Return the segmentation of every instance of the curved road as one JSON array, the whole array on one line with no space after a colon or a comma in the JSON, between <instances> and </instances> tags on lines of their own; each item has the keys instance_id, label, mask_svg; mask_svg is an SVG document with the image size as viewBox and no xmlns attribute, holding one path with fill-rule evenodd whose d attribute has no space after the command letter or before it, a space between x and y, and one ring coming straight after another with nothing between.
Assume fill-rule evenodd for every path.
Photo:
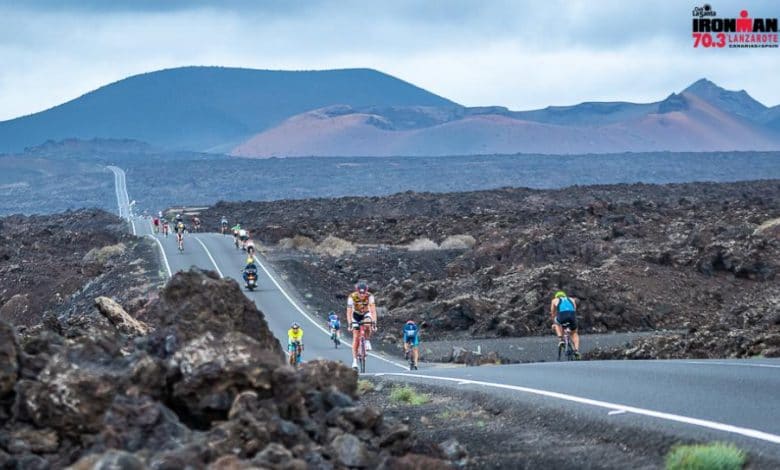
<instances>
[{"instance_id":1,"label":"curved road","mask_svg":"<svg viewBox=\"0 0 780 470\"><path fill-rule=\"evenodd\" d=\"M373 353L368 361L367 372L394 380L413 381L490 393L508 399L564 411L606 427L622 426L657 431L682 439L731 441L769 459L780 460L780 361L771 359L755 360L593 361L569 363L545 363L474 367L442 367L421 364L420 371L408 372L401 359ZM270 327L276 336L283 339L291 321L299 321L305 329L305 360L324 358L351 363L349 347L335 350L324 327L324 320L316 318L306 310L305 304L268 264L258 259L261 268L258 291L246 293L265 314ZM221 276L235 278L241 286L241 272L246 257L232 246L232 237L212 233L190 234L185 237L185 251L178 253L174 236L168 238L152 235L150 220L134 218L128 208L124 211L135 233L153 238L159 245L169 273L188 269L193 266L217 271ZM127 190L117 189L120 207L127 204ZM124 184L124 174L116 180Z\"/></svg>"}]
</instances>

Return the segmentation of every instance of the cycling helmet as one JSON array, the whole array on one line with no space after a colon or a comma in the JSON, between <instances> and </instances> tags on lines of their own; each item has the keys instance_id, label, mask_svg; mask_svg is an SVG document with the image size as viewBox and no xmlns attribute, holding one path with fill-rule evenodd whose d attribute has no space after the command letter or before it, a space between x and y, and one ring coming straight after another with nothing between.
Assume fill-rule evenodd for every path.
<instances>
[{"instance_id":1,"label":"cycling helmet","mask_svg":"<svg viewBox=\"0 0 780 470\"><path fill-rule=\"evenodd\" d=\"M334 311L330 311L328 314L328 316L335 315L335 312Z\"/></svg>"},{"instance_id":2,"label":"cycling helmet","mask_svg":"<svg viewBox=\"0 0 780 470\"><path fill-rule=\"evenodd\" d=\"M565 292L561 290L560 290L556 292L554 296L556 299L559 298L565 297L567 296Z\"/></svg>"},{"instance_id":3,"label":"cycling helmet","mask_svg":"<svg viewBox=\"0 0 780 470\"><path fill-rule=\"evenodd\" d=\"M408 325L410 324L412 325L416 324L413 320L409 320L405 323Z\"/></svg>"},{"instance_id":4,"label":"cycling helmet","mask_svg":"<svg viewBox=\"0 0 780 470\"><path fill-rule=\"evenodd\" d=\"M297 329L301 326L296 322L293 322L291 326L292 329Z\"/></svg>"},{"instance_id":5,"label":"cycling helmet","mask_svg":"<svg viewBox=\"0 0 780 470\"><path fill-rule=\"evenodd\" d=\"M366 293L368 289L367 281L363 280L359 280L355 287L356 291L362 294Z\"/></svg>"}]
</instances>

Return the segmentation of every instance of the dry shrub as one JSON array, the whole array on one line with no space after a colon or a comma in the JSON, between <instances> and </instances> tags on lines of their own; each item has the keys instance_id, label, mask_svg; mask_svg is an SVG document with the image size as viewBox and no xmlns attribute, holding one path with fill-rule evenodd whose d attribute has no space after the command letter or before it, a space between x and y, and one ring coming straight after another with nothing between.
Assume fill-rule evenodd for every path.
<instances>
[{"instance_id":1,"label":"dry shrub","mask_svg":"<svg viewBox=\"0 0 780 470\"><path fill-rule=\"evenodd\" d=\"M436 250L440 248L436 243L425 237L423 237L415 240L408 245L408 251L421 251Z\"/></svg>"},{"instance_id":2,"label":"dry shrub","mask_svg":"<svg viewBox=\"0 0 780 470\"><path fill-rule=\"evenodd\" d=\"M101 248L92 248L83 258L83 262L95 262L103 264L109 259L123 254L126 250L126 246L122 243L117 243L119 244L105 246Z\"/></svg>"},{"instance_id":3,"label":"dry shrub","mask_svg":"<svg viewBox=\"0 0 780 470\"><path fill-rule=\"evenodd\" d=\"M476 240L473 236L465 234L461 234L459 235L453 235L448 237L444 239L440 245L440 248L445 250L454 249L452 250L459 249L465 250L470 249L476 244Z\"/></svg>"},{"instance_id":4,"label":"dry shrub","mask_svg":"<svg viewBox=\"0 0 780 470\"><path fill-rule=\"evenodd\" d=\"M297 235L292 238L284 238L279 241L278 244L281 248L286 249L293 249L301 251L310 251L315 250L316 246L314 242L311 238L301 235Z\"/></svg>"},{"instance_id":5,"label":"dry shrub","mask_svg":"<svg viewBox=\"0 0 780 470\"><path fill-rule=\"evenodd\" d=\"M320 254L328 255L334 257L339 257L345 254L352 254L356 252L356 247L351 242L334 236L328 236L318 245L315 251Z\"/></svg>"}]
</instances>

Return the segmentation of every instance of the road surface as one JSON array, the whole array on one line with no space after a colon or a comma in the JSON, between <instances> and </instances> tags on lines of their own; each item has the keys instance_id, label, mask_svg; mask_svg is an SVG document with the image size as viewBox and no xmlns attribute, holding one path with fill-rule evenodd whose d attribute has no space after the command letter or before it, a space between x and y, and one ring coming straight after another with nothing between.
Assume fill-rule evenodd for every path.
<instances>
[{"instance_id":1,"label":"road surface","mask_svg":"<svg viewBox=\"0 0 780 470\"><path fill-rule=\"evenodd\" d=\"M569 411L580 419L586 418L605 426L624 426L661 432L683 439L731 441L762 456L780 461L780 375L780 361L771 359L751 360L601 361L526 364L474 367L444 367L421 363L419 371L409 372L401 359L373 353L368 359L367 373L395 380L414 381L485 392L535 405ZM273 333L286 342L286 332L292 321L300 322L304 329L305 359L322 358L352 363L349 348L335 349L324 327L324 320L307 311L305 304L295 293L295 289L278 276L267 263L260 259L259 289L246 293L264 313ZM131 219L130 210L119 210L128 215L137 234L154 238L162 251L167 270L174 273L194 266L217 271L221 276L236 279L242 286L241 275L246 256L234 248L231 237L213 233L189 234L185 237L185 251L179 254L174 236L153 235L149 219ZM125 187L117 190L120 208L128 199ZM115 171L117 183L125 185L123 173Z\"/></svg>"}]
</instances>

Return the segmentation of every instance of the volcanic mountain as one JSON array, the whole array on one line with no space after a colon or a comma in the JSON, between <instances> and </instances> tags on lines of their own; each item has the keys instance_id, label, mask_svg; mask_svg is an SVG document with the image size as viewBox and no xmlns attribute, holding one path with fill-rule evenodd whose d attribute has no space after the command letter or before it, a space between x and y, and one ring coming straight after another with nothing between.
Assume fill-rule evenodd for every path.
<instances>
[{"instance_id":1,"label":"volcanic mountain","mask_svg":"<svg viewBox=\"0 0 780 470\"><path fill-rule=\"evenodd\" d=\"M50 140L71 138L90 139L96 138L133 139L164 147L193 150L226 150L250 137L297 114L323 107L338 104L360 107L372 105L389 106L426 106L449 107L457 104L388 75L371 69L352 69L317 71L277 71L214 67L183 67L136 75L100 88L73 100L45 111L0 123L0 152L15 151Z\"/></svg>"},{"instance_id":2,"label":"volcanic mountain","mask_svg":"<svg viewBox=\"0 0 780 470\"><path fill-rule=\"evenodd\" d=\"M619 102L609 103L590 102L568 107L549 107L541 110L514 112L502 107L460 108L422 107L359 107L339 106L323 108L291 117L280 125L257 134L233 150L233 155L249 157L329 155L348 156L437 155L515 153L542 153L557 154L677 151L780 150L780 129L777 108L768 108L751 97L744 91L728 91L703 78L679 93L673 93L662 101L644 104Z\"/></svg>"}]
</instances>

